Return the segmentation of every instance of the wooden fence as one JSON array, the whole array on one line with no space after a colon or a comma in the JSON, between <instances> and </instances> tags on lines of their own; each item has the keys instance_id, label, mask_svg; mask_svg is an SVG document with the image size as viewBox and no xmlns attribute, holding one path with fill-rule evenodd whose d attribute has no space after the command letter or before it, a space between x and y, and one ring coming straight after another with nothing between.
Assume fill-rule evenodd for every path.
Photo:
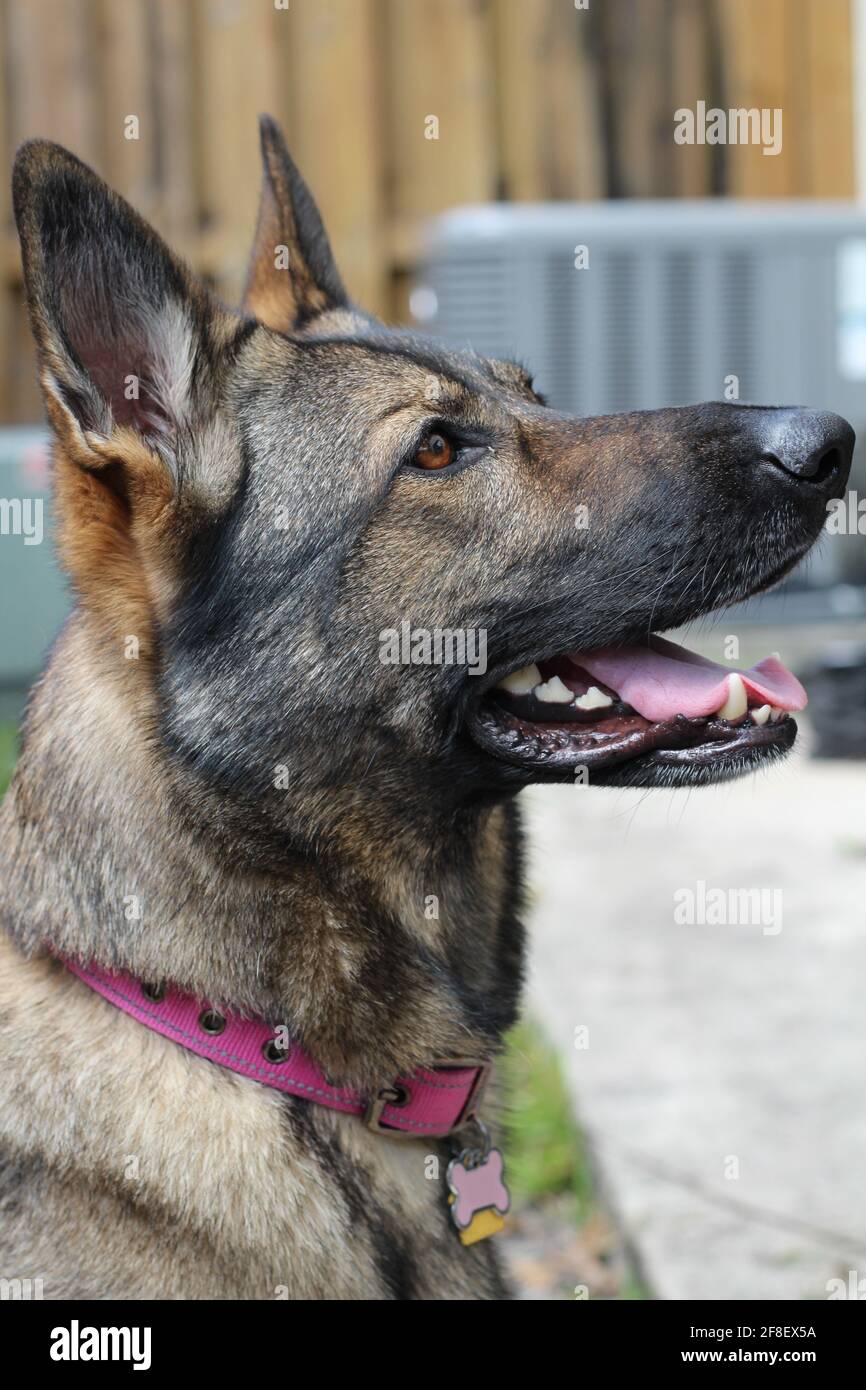
<instances>
[{"instance_id":1,"label":"wooden fence","mask_svg":"<svg viewBox=\"0 0 866 1390\"><path fill-rule=\"evenodd\" d=\"M583 10L572 0L0 0L0 54L5 78L0 120L0 149L6 169L18 142L36 134L61 140L108 178L230 299L238 292L254 221L259 180L256 117L264 109L277 116L322 207L346 280L358 300L389 317L400 317L424 219L446 207L470 201L618 196L851 196L853 135L849 0L591 0ZM0 421L39 418L31 352L20 295L20 272L4 177L0 205L4 241L0 290ZM701 100L721 106L783 108L784 151L768 158L757 148L674 144L673 111ZM125 138L130 114L139 119L139 139ZM438 120L438 139L431 139L430 116Z\"/></svg>"}]
</instances>

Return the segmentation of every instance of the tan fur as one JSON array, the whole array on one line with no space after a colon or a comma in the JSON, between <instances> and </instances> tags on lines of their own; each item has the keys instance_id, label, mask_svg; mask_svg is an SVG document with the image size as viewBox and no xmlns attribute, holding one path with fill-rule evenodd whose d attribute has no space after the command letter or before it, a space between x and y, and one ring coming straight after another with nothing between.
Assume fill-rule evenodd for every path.
<instances>
[{"instance_id":1,"label":"tan fur","mask_svg":"<svg viewBox=\"0 0 866 1390\"><path fill-rule=\"evenodd\" d=\"M43 1278L45 1298L318 1298L365 1299L378 1289L378 1274L366 1232L352 1227L339 1186L313 1161L288 1143L283 1103L277 1094L212 1066L146 1030L85 989L61 967L45 960L26 962L0 937L0 1025L4 1062L0 1075L0 1141L16 1163L36 1159L43 1170L31 1196L40 1205L38 1222L29 1203L3 1217L2 1266L8 1276ZM356 1121L318 1110L315 1123L324 1140L337 1135L361 1185L379 1202L411 1213L414 1239L426 1242L428 1298L459 1296L442 1241L441 1184L424 1172L433 1154L425 1144L389 1142L372 1136ZM479 1260L466 1260L464 1295L472 1292ZM75 1251L70 1262L57 1257L61 1249Z\"/></svg>"},{"instance_id":2,"label":"tan fur","mask_svg":"<svg viewBox=\"0 0 866 1390\"><path fill-rule=\"evenodd\" d=\"M0 1268L19 1277L43 1277L46 1297L203 1298L364 1298L386 1294L368 1230L359 1228L338 1182L305 1146L293 1145L282 1097L189 1055L124 1016L47 958L28 959L0 938L0 1153L31 1172L0 1221ZM376 1021L358 1010L357 980L365 965L363 943L344 930L354 909L305 869L276 884L233 873L171 824L171 778L150 743L147 720L131 720L127 688L112 677L113 649L92 641L92 618L84 613L67 630L35 698L27 746L0 815L3 862L25 868L35 914L31 950L44 938L62 952L101 959L150 980L167 974L182 987L221 1003L227 978L232 978L231 1005L273 1020L289 1019L327 1071L367 1088L434 1056L478 1050L482 1043L454 1027L446 997L412 993L400 1001L383 1050ZM489 1250L465 1251L454 1268L454 1236L443 1222L442 1176L448 1146L394 1142L369 1135L359 1121L307 1106L318 1143L337 1145L359 1189L408 1225L412 1245L424 1250L416 1297L478 1296L488 1280ZM444 905L441 921L428 921L421 910L428 885L422 856L410 871L401 850L378 866L388 902L418 940L437 953L463 924L451 911L460 889L434 877ZM77 893L68 876L77 854L83 873L103 858L114 903L100 922L68 915ZM505 886L491 863L482 892L493 923ZM87 822L70 825L64 804L80 794ZM125 898L141 895L142 921L127 921ZM64 728L74 740L74 762L59 738ZM495 852L498 812L491 813L490 846Z\"/></svg>"},{"instance_id":3,"label":"tan fur","mask_svg":"<svg viewBox=\"0 0 866 1390\"><path fill-rule=\"evenodd\" d=\"M691 764L669 755L706 737L704 727L654 725L661 759L513 717L493 688L504 673L557 654L644 639L774 582L819 533L827 513L812 482L795 507L787 469L770 485L759 410L724 403L582 420L547 410L522 369L379 326L349 305L315 207L272 122L262 121L263 201L244 316L228 315L124 202L67 151L36 140L19 152L12 185L30 309L53 432L62 555L78 600L30 700L20 761L0 815L0 1276L44 1279L46 1298L496 1298L506 1294L493 1242L463 1248L449 1218L444 1172L453 1147L372 1135L363 1123L226 1072L142 1028L92 992L51 954L172 983L202 1000L285 1028L335 1082L369 1094L439 1057L495 1058L517 1016L524 963L521 844L513 794L533 780L571 781L578 758L594 758L592 779L661 785L735 775L792 741L781 722L726 761L724 739ZM450 662L382 660L382 634L406 620L422 629L483 630L490 640L485 678ZM854 439L847 422L820 414L797 429L826 445L825 494L844 488ZM431 478L416 462L430 431L454 436L456 466ZM273 266L277 244L290 248L288 271Z\"/></svg>"},{"instance_id":4,"label":"tan fur","mask_svg":"<svg viewBox=\"0 0 866 1390\"><path fill-rule=\"evenodd\" d=\"M268 1090L183 1051L122 1015L65 970L50 952L159 980L290 1031L330 1077L368 1094L438 1057L493 1056L513 1015L521 952L511 816L497 804L442 815L423 795L423 778L435 769L440 732L405 711L418 701L417 671L370 720L399 729L406 755L419 760L407 791L417 806L405 817L388 787L371 792L367 765L321 774L314 758L287 790L275 793L272 763L283 755L277 731L261 765L252 744L236 766L254 793L228 794L216 774L198 772L211 748L184 757L185 738L217 719L217 734L261 717L256 699L286 700L226 687L239 668L231 635L217 649L217 672L205 679L186 654L183 606L195 581L183 567L204 547L219 588L221 556L206 550L241 499L255 449L259 492L252 552L269 529L274 501L303 505L270 463L293 428L288 411L270 426L268 412L315 367L314 394L299 425L316 442L322 383L340 435L345 417L369 422L344 483L359 497L375 494L408 433L460 386L404 355L367 353L352 341L370 322L346 303L314 210L273 133L264 132L264 191L247 306L277 333L229 317L97 178L54 146L28 147L19 161L16 192L32 317L53 429L61 556L79 599L32 697L19 765L0 811L0 917L10 939L0 938L0 1274L44 1279L46 1298L490 1298L505 1291L492 1246L461 1247L448 1215L444 1177L450 1143L399 1142L370 1133L360 1121ZM398 505L390 524L372 516L331 605L330 620L365 642L347 669L381 671L374 645L383 620L414 598L434 616L449 595L418 569L418 525ZM102 221L125 297L120 322L104 297L105 276L88 264L98 238L85 235L79 263L81 305L45 247L67 241L75 193ZM292 624L286 678L333 682L334 701L357 700L314 613ZM94 302L147 384L147 409L127 424L117 379L131 364L107 357L90 305ZM288 541L256 573L283 604L293 589ZM449 570L454 542L437 533L423 538L429 561ZM273 242L292 244L291 274L273 279ZM129 294L147 292L130 339L123 338ZM232 576L241 585L261 557L244 551ZM254 585L251 625L271 616Z\"/></svg>"}]
</instances>

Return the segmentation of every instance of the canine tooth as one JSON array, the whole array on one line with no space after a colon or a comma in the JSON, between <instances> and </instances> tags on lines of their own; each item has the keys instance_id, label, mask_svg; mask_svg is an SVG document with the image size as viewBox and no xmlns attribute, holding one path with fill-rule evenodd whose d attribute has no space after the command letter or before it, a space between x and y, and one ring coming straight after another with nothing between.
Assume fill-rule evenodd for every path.
<instances>
[{"instance_id":1,"label":"canine tooth","mask_svg":"<svg viewBox=\"0 0 866 1390\"><path fill-rule=\"evenodd\" d=\"M573 693L562 681L558 676L553 676L549 681L535 686L534 692L535 698L544 703L572 703Z\"/></svg>"},{"instance_id":2,"label":"canine tooth","mask_svg":"<svg viewBox=\"0 0 866 1390\"><path fill-rule=\"evenodd\" d=\"M532 664L511 673L500 682L497 687L504 690L513 695L522 695L530 693L541 680L541 674L537 666Z\"/></svg>"},{"instance_id":3,"label":"canine tooth","mask_svg":"<svg viewBox=\"0 0 866 1390\"><path fill-rule=\"evenodd\" d=\"M588 710L610 706L613 702L612 698L602 692L596 686L591 686L585 694L576 699L575 703L577 707L583 710Z\"/></svg>"},{"instance_id":4,"label":"canine tooth","mask_svg":"<svg viewBox=\"0 0 866 1390\"><path fill-rule=\"evenodd\" d=\"M758 708L753 708L750 712L752 720L759 725L763 725L767 723L771 713L771 705L765 704Z\"/></svg>"},{"instance_id":5,"label":"canine tooth","mask_svg":"<svg viewBox=\"0 0 866 1390\"><path fill-rule=\"evenodd\" d=\"M718 710L719 717L728 720L732 720L740 717L747 712L748 704L748 699L745 687L740 674L732 673L729 678L728 692L726 700L722 707Z\"/></svg>"}]
</instances>

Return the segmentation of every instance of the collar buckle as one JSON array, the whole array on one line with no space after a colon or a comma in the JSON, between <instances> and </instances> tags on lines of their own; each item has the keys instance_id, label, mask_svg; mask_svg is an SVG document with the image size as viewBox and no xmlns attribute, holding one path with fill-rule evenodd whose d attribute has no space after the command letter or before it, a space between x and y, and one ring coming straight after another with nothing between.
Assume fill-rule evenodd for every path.
<instances>
[{"instance_id":1,"label":"collar buckle","mask_svg":"<svg viewBox=\"0 0 866 1390\"><path fill-rule=\"evenodd\" d=\"M476 1073L458 1114L448 1128L437 1134L435 1138L446 1138L456 1133L477 1119L477 1112L483 1099L492 1068L492 1062L478 1057L460 1056L459 1057L437 1058L428 1068L433 1071L445 1071L474 1069ZM382 1119L384 1109L389 1106L398 1108L407 1103L409 1087L401 1082L395 1082L378 1090L369 1101L363 1115L364 1122L371 1131L397 1140L418 1139L418 1133L390 1125Z\"/></svg>"},{"instance_id":2,"label":"collar buckle","mask_svg":"<svg viewBox=\"0 0 866 1390\"><path fill-rule=\"evenodd\" d=\"M450 1070L464 1068L476 1068L476 1074L465 1101L457 1118L448 1131L448 1136L456 1133L473 1121L477 1120L477 1113L483 1100L492 1070L492 1062L488 1059L463 1056L435 1060L432 1070Z\"/></svg>"}]
</instances>

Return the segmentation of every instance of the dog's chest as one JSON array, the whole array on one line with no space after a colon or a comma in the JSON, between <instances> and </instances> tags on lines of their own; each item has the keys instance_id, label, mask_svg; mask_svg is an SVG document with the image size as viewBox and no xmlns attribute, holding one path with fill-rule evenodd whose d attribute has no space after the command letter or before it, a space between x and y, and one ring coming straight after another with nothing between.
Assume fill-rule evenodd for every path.
<instances>
[{"instance_id":1,"label":"dog's chest","mask_svg":"<svg viewBox=\"0 0 866 1390\"><path fill-rule=\"evenodd\" d=\"M11 1222L4 1231L18 1267L53 1273L46 1297L303 1299L484 1298L502 1296L492 1240L468 1249L461 1244L449 1214L445 1170L451 1152L445 1142L387 1140L369 1132L361 1121L267 1089L184 1052L93 997L67 989L67 1009L57 1008L58 1033L39 1044L48 1049L55 1083L50 1093L29 1079L28 1069L40 1013L29 1009L9 1038L3 1118L4 1142L28 1155L19 1166L20 1231Z\"/></svg>"}]
</instances>

